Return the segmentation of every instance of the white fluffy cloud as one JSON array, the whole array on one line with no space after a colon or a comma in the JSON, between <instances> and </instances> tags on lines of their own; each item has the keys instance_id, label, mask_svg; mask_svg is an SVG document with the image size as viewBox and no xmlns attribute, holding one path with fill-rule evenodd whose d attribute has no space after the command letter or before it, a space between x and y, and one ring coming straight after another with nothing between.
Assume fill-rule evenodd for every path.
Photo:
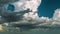
<instances>
[{"instance_id":1,"label":"white fluffy cloud","mask_svg":"<svg viewBox=\"0 0 60 34\"><path fill-rule=\"evenodd\" d=\"M39 17L37 13L38 9L37 9L40 4L41 4L41 0L19 0L19 1L12 3L16 8L14 9L17 9L13 12L18 12L22 10L23 10L23 11L28 9L28 7L31 11L32 9L32 11L24 14L23 17L24 17L23 20L19 20L18 22L12 22L15 24L24 23L22 24L26 23L27 25L27 23L34 24L39 24L36 26L51 26L49 27L55 26L53 27L57 26L57 28L60 24L60 9L56 9L54 14L52 18L45 17L41 16L43 17Z\"/></svg>"},{"instance_id":2,"label":"white fluffy cloud","mask_svg":"<svg viewBox=\"0 0 60 34\"><path fill-rule=\"evenodd\" d=\"M17 8L20 8L24 10L27 10L29 8L30 10L33 10L31 12L25 13L23 16L24 16L23 20L19 21L18 23L44 23L44 22L48 22L49 21L49 18L48 17L40 17L38 16L37 11L39 10L37 8L39 7L40 4L41 4L41 0L30 0L30 1L29 0L20 0L19 2L16 2L12 4L15 4L17 6ZM22 3L20 4L20 3ZM20 9L19 10L20 11ZM17 9L18 10L18 9ZM17 23L17 22L16 22Z\"/></svg>"},{"instance_id":3,"label":"white fluffy cloud","mask_svg":"<svg viewBox=\"0 0 60 34\"><path fill-rule=\"evenodd\" d=\"M52 23L59 25L60 25L60 9L56 9L54 15L53 16L53 20L54 22Z\"/></svg>"}]
</instances>

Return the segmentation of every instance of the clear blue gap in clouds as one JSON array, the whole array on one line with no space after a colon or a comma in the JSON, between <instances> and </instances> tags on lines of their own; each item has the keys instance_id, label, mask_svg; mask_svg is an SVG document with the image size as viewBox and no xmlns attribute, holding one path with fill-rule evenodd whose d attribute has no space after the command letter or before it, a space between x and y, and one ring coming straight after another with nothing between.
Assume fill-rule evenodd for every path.
<instances>
[{"instance_id":1,"label":"clear blue gap in clouds","mask_svg":"<svg viewBox=\"0 0 60 34\"><path fill-rule=\"evenodd\" d=\"M7 8L7 10L14 11L15 10L15 6L11 4L9 4Z\"/></svg>"},{"instance_id":2,"label":"clear blue gap in clouds","mask_svg":"<svg viewBox=\"0 0 60 34\"><path fill-rule=\"evenodd\" d=\"M60 0L42 0L42 2L38 9L38 14L41 18L41 16L52 18L54 13L54 9L55 10L58 8L60 8Z\"/></svg>"}]
</instances>

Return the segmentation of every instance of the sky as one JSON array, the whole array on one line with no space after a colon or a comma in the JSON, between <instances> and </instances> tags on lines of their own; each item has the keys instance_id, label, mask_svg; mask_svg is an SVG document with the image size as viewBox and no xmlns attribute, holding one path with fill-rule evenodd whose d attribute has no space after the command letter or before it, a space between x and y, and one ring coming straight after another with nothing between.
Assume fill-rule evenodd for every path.
<instances>
[{"instance_id":1,"label":"sky","mask_svg":"<svg viewBox=\"0 0 60 34\"><path fill-rule=\"evenodd\" d=\"M54 10L58 9L59 7L60 9L60 0L42 0L41 4L38 9L38 14L41 18L41 16L52 18L54 13Z\"/></svg>"},{"instance_id":2,"label":"sky","mask_svg":"<svg viewBox=\"0 0 60 34\"><path fill-rule=\"evenodd\" d=\"M4 6L2 7L3 9L2 9L3 10L2 13L3 15L0 17L1 19L0 19L0 22L2 22L2 24L6 25L6 26L11 25L12 26L16 25L17 28L17 25L16 24L18 24L20 26L20 25L23 25L21 27L23 27L24 26L24 28L23 29L25 29L25 27L29 28L31 30L29 27L30 26L33 27L35 29L34 27L36 27L36 29L38 29L38 32L35 32L35 31L37 31L37 30L34 30L34 32L33 31L29 31L34 33L37 34L37 33L42 33L42 31L39 31L39 29L37 27L40 27L41 29L45 31L43 32L45 34L45 33L50 33L51 28L53 30L54 28L59 28L60 29L60 0L30 0L29 2L28 0L21 0L11 3L11 4L8 1L7 4L4 4ZM7 23L4 22L3 24L3 20L5 20ZM53 32L55 34L57 31L54 30L55 32ZM50 29L49 31L45 32L47 30ZM29 8L31 11L27 10ZM24 11L27 10L27 12ZM11 0L10 2L13 1ZM7 21L6 19L8 19ZM7 28L4 28L7 29ZM51 31L52 34L52 31ZM13 6L15 6L13 7ZM22 12L20 13L20 12ZM15 13L17 13L15 14ZM40 15L38 16L38 15ZM20 17L20 16L22 16ZM19 18L21 18L19 19ZM10 20L12 20L10 21ZM12 23L10 24L10 23ZM37 24L35 25L35 24ZM28 25L26 26L26 25ZM15 0L14 0L15 1ZM10 4L10 5L9 4ZM37 9L38 8L38 9ZM37 12L38 12L38 13ZM40 17L39 17L40 16ZM8 22L9 21L9 22ZM9 23L9 24L8 24ZM34 26L34 27L33 26ZM42 28L41 27L42 27ZM59 30L60 31L60 30Z\"/></svg>"},{"instance_id":3,"label":"sky","mask_svg":"<svg viewBox=\"0 0 60 34\"><path fill-rule=\"evenodd\" d=\"M9 22L13 24L19 24L20 25L20 24L27 24L28 25L28 24L38 24L36 26L48 26L48 27L51 26L51 27L54 26L55 27L57 23L58 26L57 27L59 27L60 26L60 4L59 4L60 3L59 0L43 0L41 1L41 0L30 0L30 1L29 0L20 0L12 3L8 3L6 4L2 8L3 11L2 11L1 19L3 19L3 20L1 20L1 21L5 20L6 22ZM29 10L27 10L28 8ZM10 19L11 21L9 21ZM11 4L9 5L9 4ZM15 6L13 7L13 6ZM7 8L7 7L9 7ZM13 8L11 9L11 8ZM38 16L38 15L40 15ZM15 20L17 20L15 21ZM29 23L27 24L27 23ZM14 7L15 7L15 8ZM27 11L26 10L27 10ZM37 12L38 12L38 13ZM39 17L40 16L40 17ZM50 19L51 18L51 19Z\"/></svg>"}]
</instances>

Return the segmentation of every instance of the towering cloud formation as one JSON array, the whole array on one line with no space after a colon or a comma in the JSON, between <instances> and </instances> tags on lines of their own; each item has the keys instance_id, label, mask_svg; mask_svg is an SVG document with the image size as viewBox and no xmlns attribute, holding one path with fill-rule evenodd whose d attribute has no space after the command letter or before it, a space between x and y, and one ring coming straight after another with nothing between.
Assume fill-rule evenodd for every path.
<instances>
[{"instance_id":1,"label":"towering cloud formation","mask_svg":"<svg viewBox=\"0 0 60 34\"><path fill-rule=\"evenodd\" d=\"M42 16L42 17L39 17L37 13L38 9L37 9L41 3L41 0L19 0L20 1L14 2L14 3L10 3L15 6L15 10L12 12L18 14L18 15L23 16L22 20L20 20L16 22L13 22L14 24L20 24L21 23L25 24L26 23L27 24L27 23L30 23L30 24L38 24L37 26L49 26L52 27L52 26L60 25L60 9L55 10L55 12L52 18L44 17ZM28 13L25 12L25 10L29 9L30 11ZM7 7L9 5L7 4L7 6L4 6ZM22 13L19 13L20 12L23 11ZM22 13L25 13L22 15ZM9 11L7 11L9 13ZM18 13L19 13L19 14ZM21 18L21 17L20 17Z\"/></svg>"},{"instance_id":2,"label":"towering cloud formation","mask_svg":"<svg viewBox=\"0 0 60 34\"><path fill-rule=\"evenodd\" d=\"M24 17L22 21L27 20L27 21L30 21L30 20L32 21L32 20L37 20L38 21L39 18L37 14L38 9L37 9L41 3L41 0L19 0L20 1L14 2L14 3L10 3L10 4L8 3L8 4L4 5L4 7L3 8L5 8L4 11L2 11L2 13L4 16L5 14L7 15L12 13L15 13L18 14L20 12L23 12L19 14L19 15L21 14L21 16L23 16ZM7 10L8 8L7 7L12 4L12 6L14 6L15 7L15 10L14 11L12 11L9 9L9 10ZM30 12L28 11L28 13L25 13L25 10L29 9L30 10ZM13 7L10 6L13 9ZM27 12L27 11L26 11ZM7 14L6 13L7 13ZM24 13L24 14L23 13ZM23 14L23 15L22 15ZM21 18L21 17L20 18Z\"/></svg>"},{"instance_id":3,"label":"towering cloud formation","mask_svg":"<svg viewBox=\"0 0 60 34\"><path fill-rule=\"evenodd\" d=\"M17 9L13 12L19 12L23 10L23 11L28 9L32 12L24 13L24 15L21 15L24 17L23 20L17 21L19 22L13 22L18 24L21 23L26 24L24 23L28 24L27 23L33 24L37 24L37 23L41 25L44 25L48 23L49 24L51 23L49 23L51 19L50 19L47 17L42 17L44 16L40 17L39 17L37 13L38 9L37 9L41 3L41 0L19 0L18 2L12 3L16 8Z\"/></svg>"}]
</instances>

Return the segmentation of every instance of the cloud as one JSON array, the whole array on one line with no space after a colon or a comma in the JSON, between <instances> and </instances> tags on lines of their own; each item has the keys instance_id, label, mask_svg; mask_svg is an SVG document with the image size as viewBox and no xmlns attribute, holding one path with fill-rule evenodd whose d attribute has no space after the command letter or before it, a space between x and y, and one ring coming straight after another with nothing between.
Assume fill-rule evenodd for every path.
<instances>
[{"instance_id":1,"label":"cloud","mask_svg":"<svg viewBox=\"0 0 60 34\"><path fill-rule=\"evenodd\" d=\"M59 21L60 23L60 9L56 9L54 15L53 14L53 19L55 23L54 24L60 25Z\"/></svg>"},{"instance_id":2,"label":"cloud","mask_svg":"<svg viewBox=\"0 0 60 34\"><path fill-rule=\"evenodd\" d=\"M17 1L19 0L0 0L0 5L3 5L8 3L12 3Z\"/></svg>"},{"instance_id":3,"label":"cloud","mask_svg":"<svg viewBox=\"0 0 60 34\"><path fill-rule=\"evenodd\" d=\"M44 23L40 24L41 25L51 27L60 27L60 9L56 9L54 14L52 18L51 18L48 20L50 21L46 20L48 22Z\"/></svg>"},{"instance_id":4,"label":"cloud","mask_svg":"<svg viewBox=\"0 0 60 34\"><path fill-rule=\"evenodd\" d=\"M46 27L60 27L60 9L56 9L55 12L52 18L48 18L48 17L43 17L44 16L40 17L38 16L37 11L39 10L37 9L41 3L41 0L19 0L20 1L14 2L14 3L10 3L15 6L15 11L12 12L10 11L11 12L7 11L7 9L4 9L4 11L2 12L2 14L8 16L8 14L11 15L11 13L12 13L12 16L15 15L14 17L17 17L19 20L14 22L11 22L12 24L37 24L36 26L38 27L39 26L41 27L41 26L46 26ZM7 11L7 12L5 13L5 10ZM4 7L7 7L8 6L8 3L7 6ZM29 10L27 10L28 8ZM15 18L14 19L15 20ZM27 10L27 11L26 10ZM11 18L10 19L11 19ZM13 18L12 18L13 19ZM20 19L21 18L21 19Z\"/></svg>"},{"instance_id":5,"label":"cloud","mask_svg":"<svg viewBox=\"0 0 60 34\"><path fill-rule=\"evenodd\" d=\"M12 12L13 11L7 10L8 8L7 8L9 4L9 3L5 5L4 5L4 7L2 7L3 8L2 15L5 16L5 17L9 15L15 15L14 13L16 13L16 15L22 16L22 17L24 16L25 19L27 15L26 14L29 14L29 16L28 17L30 17L31 19L35 19L38 15L37 15L37 12L36 12L38 7L41 4L41 0L39 1L38 0L30 0L30 1L29 0L19 0L20 1L14 2L14 3L10 3L15 6L15 10ZM28 13L26 13L28 11ZM30 5L32 5L30 6ZM32 7L34 7L32 8ZM30 9L28 10L28 9ZM31 10L29 11L29 10ZM23 12L21 13L21 12ZM22 14L24 14L22 15ZM32 16L34 16L32 17ZM33 17L35 17L33 18ZM27 6L28 6L28 7ZM27 11L26 11L27 10ZM31 12L30 11L31 11ZM20 17L21 18L21 17ZM11 19L11 18L10 18ZM24 20L24 19L23 19Z\"/></svg>"}]
</instances>

